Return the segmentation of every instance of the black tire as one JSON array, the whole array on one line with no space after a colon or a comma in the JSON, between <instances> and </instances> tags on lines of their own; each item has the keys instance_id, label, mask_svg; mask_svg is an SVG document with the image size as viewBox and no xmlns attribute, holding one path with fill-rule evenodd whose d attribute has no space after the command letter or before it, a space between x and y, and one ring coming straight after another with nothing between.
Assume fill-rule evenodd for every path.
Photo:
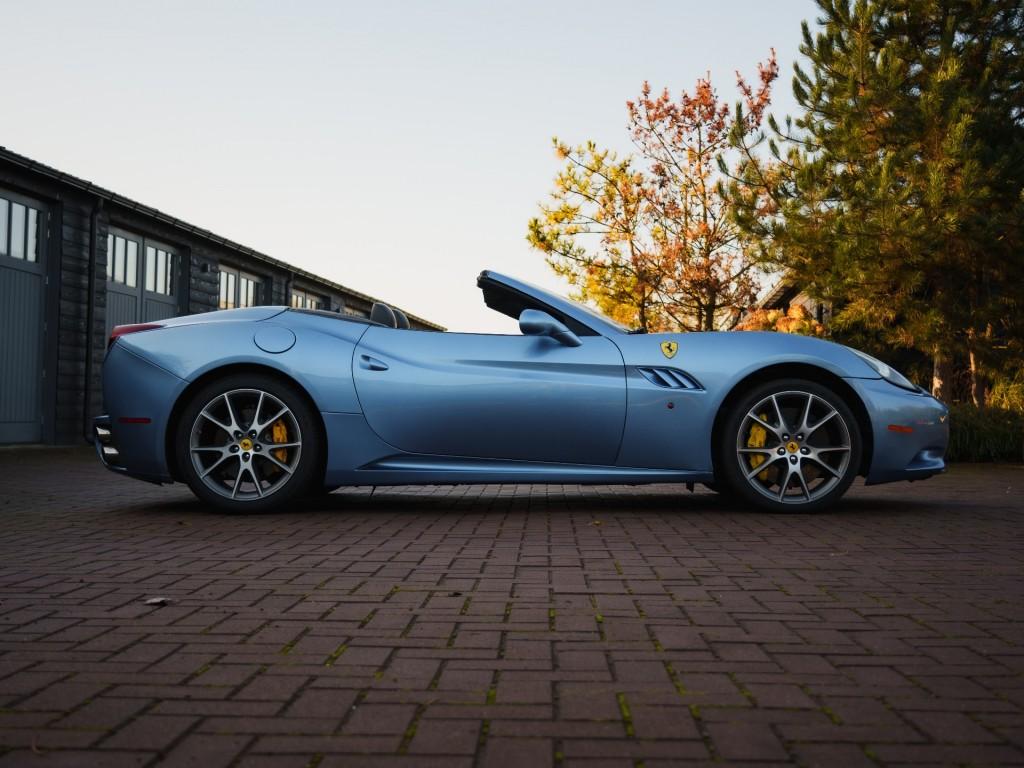
<instances>
[{"instance_id":1,"label":"black tire","mask_svg":"<svg viewBox=\"0 0 1024 768\"><path fill-rule=\"evenodd\" d=\"M178 466L185 481L200 500L232 513L257 513L286 510L299 503L313 488L322 483L323 453L319 416L295 386L280 378L269 374L255 372L230 374L210 382L194 393L183 410L176 426L174 444ZM209 405L223 423L225 414L230 413L233 420L236 415L230 410L219 410L226 394L230 395L238 418L236 423L244 428L260 425L250 423L257 415L265 418L279 405L288 408L288 423L293 434L287 439L299 441L296 449L272 448L277 439L270 434L273 425L269 423L252 441L252 450L244 455L240 450L241 444L220 426L208 426L209 417L200 416ZM234 466L242 466L241 458L236 465L234 456L249 455L253 470L243 486L250 489L245 498L226 495L230 485L230 472ZM193 448L194 434L233 451L233 456L220 456L210 447L211 458ZM255 416L247 415L246 403L255 400L260 409ZM224 467L211 470L209 466L220 458L224 459ZM208 480L201 477L200 470L208 470ZM264 398L256 400L257 395L251 393L264 393ZM271 486L268 476L273 476L275 484ZM283 464L272 457L284 457Z\"/></svg>"},{"instance_id":2,"label":"black tire","mask_svg":"<svg viewBox=\"0 0 1024 768\"><path fill-rule=\"evenodd\" d=\"M745 503L774 512L814 512L832 505L843 495L858 474L862 455L862 438L856 418L847 402L832 389L812 381L794 378L770 381L746 391L730 408L715 446L716 480ZM799 429L810 424L811 429L805 436ZM767 419L762 423L755 416Z\"/></svg>"}]
</instances>

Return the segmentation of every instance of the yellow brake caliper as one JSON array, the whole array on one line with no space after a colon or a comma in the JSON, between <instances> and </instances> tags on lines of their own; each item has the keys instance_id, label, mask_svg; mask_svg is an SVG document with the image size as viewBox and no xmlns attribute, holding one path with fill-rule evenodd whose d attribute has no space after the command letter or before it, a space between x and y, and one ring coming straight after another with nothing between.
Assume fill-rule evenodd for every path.
<instances>
[{"instance_id":1,"label":"yellow brake caliper","mask_svg":"<svg viewBox=\"0 0 1024 768\"><path fill-rule=\"evenodd\" d=\"M747 444L747 448L764 448L767 438L767 430L755 422L751 426L748 437ZM751 469L755 468L766 462L766 457L762 454L750 454L749 458ZM762 481L767 482L768 471L766 470L758 474L758 478ZM767 421L767 415L763 413L758 416L763 420Z\"/></svg>"},{"instance_id":2,"label":"yellow brake caliper","mask_svg":"<svg viewBox=\"0 0 1024 768\"><path fill-rule=\"evenodd\" d=\"M272 440L275 444L288 442L288 433L286 425L282 418L272 424ZM287 461L287 449L281 448L272 451L273 456L283 463Z\"/></svg>"}]
</instances>

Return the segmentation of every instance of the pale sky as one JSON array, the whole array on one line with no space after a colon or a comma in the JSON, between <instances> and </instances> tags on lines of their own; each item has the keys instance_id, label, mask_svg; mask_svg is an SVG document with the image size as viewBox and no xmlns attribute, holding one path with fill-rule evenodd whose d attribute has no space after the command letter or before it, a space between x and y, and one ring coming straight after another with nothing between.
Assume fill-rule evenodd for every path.
<instances>
[{"instance_id":1,"label":"pale sky","mask_svg":"<svg viewBox=\"0 0 1024 768\"><path fill-rule=\"evenodd\" d=\"M512 332L508 320L484 307L474 278L487 267L568 292L525 239L527 221L547 194L559 165L549 145L553 134L574 144L589 139L628 151L624 101L637 96L643 81L678 92L709 71L721 94L732 96L736 68L751 78L774 46L782 69L772 110L778 116L795 112L790 83L803 20L816 16L811 0L738 0L654 2L482 2L227 2L188 0L169 2L0 2L4 93L0 144L246 245L390 302L455 330Z\"/></svg>"}]
</instances>

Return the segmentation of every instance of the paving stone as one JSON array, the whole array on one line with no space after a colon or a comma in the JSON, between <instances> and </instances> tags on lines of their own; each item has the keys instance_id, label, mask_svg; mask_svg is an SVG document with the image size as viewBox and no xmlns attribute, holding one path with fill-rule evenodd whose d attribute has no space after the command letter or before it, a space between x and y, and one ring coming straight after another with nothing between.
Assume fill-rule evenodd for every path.
<instances>
[{"instance_id":1,"label":"paving stone","mask_svg":"<svg viewBox=\"0 0 1024 768\"><path fill-rule=\"evenodd\" d=\"M695 764L843 766L1024 763L1024 551L1019 545L1024 503L1024 471L1018 467L959 466L927 483L854 488L834 510L816 515L773 515L747 510L707 492L687 493L682 487L480 486L341 490L283 514L230 517L205 508L181 486L154 487L100 469L89 450L1 450L0 460L0 766L176 766L260 768L355 766L594 767ZM153 595L170 598L162 608L143 604Z\"/></svg>"},{"instance_id":2,"label":"paving stone","mask_svg":"<svg viewBox=\"0 0 1024 768\"><path fill-rule=\"evenodd\" d=\"M481 724L469 721L423 720L419 724L409 746L409 754L474 755L478 747Z\"/></svg>"}]
</instances>

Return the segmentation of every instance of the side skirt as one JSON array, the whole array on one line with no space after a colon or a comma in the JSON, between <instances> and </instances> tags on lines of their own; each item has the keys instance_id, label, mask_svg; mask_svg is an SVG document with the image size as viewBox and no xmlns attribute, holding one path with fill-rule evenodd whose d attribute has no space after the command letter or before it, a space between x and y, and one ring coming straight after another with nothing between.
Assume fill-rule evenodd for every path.
<instances>
[{"instance_id":1,"label":"side skirt","mask_svg":"<svg viewBox=\"0 0 1024 768\"><path fill-rule=\"evenodd\" d=\"M712 475L706 472L609 466L480 459L441 456L398 454L375 460L353 471L344 473L346 484L365 485L513 483L633 484L706 482L712 480Z\"/></svg>"}]
</instances>

